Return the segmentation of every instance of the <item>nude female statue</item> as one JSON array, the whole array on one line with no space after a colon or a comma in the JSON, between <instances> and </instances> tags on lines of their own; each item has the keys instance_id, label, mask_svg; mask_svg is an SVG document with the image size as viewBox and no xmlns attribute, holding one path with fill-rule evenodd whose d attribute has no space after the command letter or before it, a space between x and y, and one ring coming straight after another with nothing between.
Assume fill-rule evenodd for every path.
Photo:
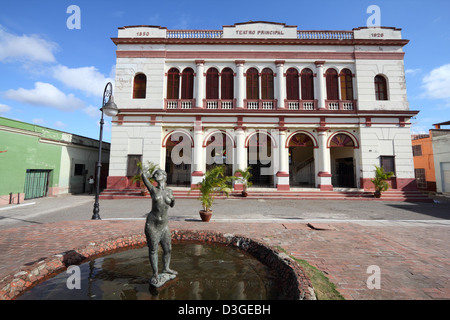
<instances>
[{"instance_id":1,"label":"nude female statue","mask_svg":"<svg viewBox=\"0 0 450 320\"><path fill-rule=\"evenodd\" d=\"M169 206L173 207L176 202L171 189L166 188L166 183L167 175L165 171L158 169L153 173L152 177L158 184L155 188L143 172L142 176L143 182L149 191L152 199L152 209L146 218L145 233L149 250L149 259L153 271L153 275L150 282L153 286L158 287L162 286L166 281L176 277L177 272L169 268L171 256L171 233L168 226L168 212ZM163 251L163 269L161 274L158 273L158 246L160 243Z\"/></svg>"}]
</instances>

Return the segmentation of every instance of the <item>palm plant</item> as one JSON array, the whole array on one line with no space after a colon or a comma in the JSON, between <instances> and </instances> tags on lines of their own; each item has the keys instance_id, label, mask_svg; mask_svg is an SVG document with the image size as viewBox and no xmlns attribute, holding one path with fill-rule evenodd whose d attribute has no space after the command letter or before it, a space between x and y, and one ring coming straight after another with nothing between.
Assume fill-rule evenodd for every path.
<instances>
[{"instance_id":1,"label":"palm plant","mask_svg":"<svg viewBox=\"0 0 450 320\"><path fill-rule=\"evenodd\" d=\"M206 172L204 177L202 181L197 184L199 188L200 194L199 201L200 199L204 212L210 212L214 201L215 196L219 193L224 193L228 196L231 191L231 189L228 183L234 177L228 177L224 175L225 170L225 166L218 166Z\"/></svg>"},{"instance_id":2,"label":"palm plant","mask_svg":"<svg viewBox=\"0 0 450 320\"><path fill-rule=\"evenodd\" d=\"M241 169L236 170L237 173L240 173L240 177L236 177L241 180L242 180L243 184L243 189L242 194L245 196L247 193L247 187L251 187L252 183L253 182L249 181L252 176L252 173L250 172L251 168L250 166L243 170Z\"/></svg>"},{"instance_id":3,"label":"palm plant","mask_svg":"<svg viewBox=\"0 0 450 320\"><path fill-rule=\"evenodd\" d=\"M141 161L136 164L139 169L139 173L132 177L132 182L134 183L139 181L143 193L147 192L146 191L146 188L142 180L142 178L141 173L145 173L148 178L148 180L152 183L155 181L152 177L153 172L155 172L158 168L159 170L159 165L154 163L150 161L147 161L144 165Z\"/></svg>"},{"instance_id":4,"label":"palm plant","mask_svg":"<svg viewBox=\"0 0 450 320\"><path fill-rule=\"evenodd\" d=\"M389 187L389 184L385 181L395 176L393 172L385 172L384 168L382 167L375 166L375 178L371 180L375 187L375 197L380 197L382 192L387 191Z\"/></svg>"}]
</instances>

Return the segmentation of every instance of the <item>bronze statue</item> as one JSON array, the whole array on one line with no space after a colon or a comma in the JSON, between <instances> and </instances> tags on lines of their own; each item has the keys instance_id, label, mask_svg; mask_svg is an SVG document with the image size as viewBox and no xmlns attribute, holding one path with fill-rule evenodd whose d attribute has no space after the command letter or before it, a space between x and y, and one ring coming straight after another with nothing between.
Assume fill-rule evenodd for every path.
<instances>
[{"instance_id":1,"label":"bronze statue","mask_svg":"<svg viewBox=\"0 0 450 320\"><path fill-rule=\"evenodd\" d=\"M153 173L152 177L157 183L156 188L148 179L143 172L142 176L143 182L149 191L152 199L152 209L146 218L145 233L149 250L149 258L153 273L150 283L153 286L158 288L168 281L176 277L177 272L169 268L172 248L171 243L171 233L168 224L168 212L169 206L173 207L176 202L171 189L166 188L167 173L163 170L159 169ZM163 269L161 274L158 273L158 246L160 243L163 251Z\"/></svg>"}]
</instances>

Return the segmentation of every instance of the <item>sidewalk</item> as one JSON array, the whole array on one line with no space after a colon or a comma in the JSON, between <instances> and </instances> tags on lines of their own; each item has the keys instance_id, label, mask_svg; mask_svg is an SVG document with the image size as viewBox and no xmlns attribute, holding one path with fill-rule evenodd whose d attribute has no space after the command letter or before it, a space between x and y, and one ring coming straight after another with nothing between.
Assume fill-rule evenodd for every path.
<instances>
[{"instance_id":1,"label":"sidewalk","mask_svg":"<svg viewBox=\"0 0 450 320\"><path fill-rule=\"evenodd\" d=\"M317 210L323 213L321 220L299 214L296 219L287 208L276 218L272 216L253 216L254 203L230 201L219 204L222 209L240 207L240 212L227 215L219 213L208 223L198 222L198 216L186 214L190 206L199 204L178 201L179 210L171 217L170 228L176 230L206 231L242 235L264 242L271 246L279 246L287 250L294 257L305 260L319 269L331 280L346 299L393 299L450 299L450 220L443 220L436 216L442 212L434 213L424 219L417 220L405 219L401 221L364 218L357 220L332 218L337 213L325 204ZM65 207L59 214L66 216L60 221L28 222L21 226L0 230L0 292L3 286L2 280L44 260L55 255L109 239L132 237L143 234L145 213L151 204L145 201L137 202L133 208L130 203L117 200L101 202L101 221L91 221L92 203L88 197L77 205ZM393 207L391 212L386 213L424 218L423 211L432 207L408 207L404 204L400 207ZM381 272L381 289L368 289L367 280L371 273L367 273L368 266L377 265ZM259 202L261 211L267 206L273 212L281 203ZM311 202L297 202L297 212L305 213L300 207L310 208ZM116 217L108 210L113 207L122 212L122 217ZM84 217L69 219L71 214L80 210ZM351 211L353 205L340 202L342 206ZM245 210L251 211L250 218L246 220ZM130 208L124 221L124 207ZM43 219L35 215L34 220ZM368 207L368 211L377 209ZM47 216L55 215L55 211Z\"/></svg>"}]
</instances>

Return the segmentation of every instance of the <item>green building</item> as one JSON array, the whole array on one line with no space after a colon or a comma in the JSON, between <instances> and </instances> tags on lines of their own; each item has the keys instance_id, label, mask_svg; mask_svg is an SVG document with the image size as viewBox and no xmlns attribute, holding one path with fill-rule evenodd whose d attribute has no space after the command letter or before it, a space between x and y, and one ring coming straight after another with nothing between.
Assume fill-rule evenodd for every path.
<instances>
[{"instance_id":1,"label":"green building","mask_svg":"<svg viewBox=\"0 0 450 320\"><path fill-rule=\"evenodd\" d=\"M36 125L0 117L0 205L20 202L27 199L71 193L73 194L90 192L88 181L90 176L96 177L95 170L98 157L98 140L88 138ZM110 144L103 142L102 147L102 168L100 186L105 187L109 164Z\"/></svg>"}]
</instances>

